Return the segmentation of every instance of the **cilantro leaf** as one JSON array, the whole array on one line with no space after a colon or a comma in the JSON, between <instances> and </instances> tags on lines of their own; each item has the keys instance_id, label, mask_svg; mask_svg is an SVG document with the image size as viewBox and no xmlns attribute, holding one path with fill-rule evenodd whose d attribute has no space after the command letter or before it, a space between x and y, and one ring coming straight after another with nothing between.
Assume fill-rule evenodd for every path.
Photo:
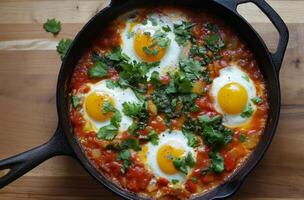
<instances>
[{"instance_id":1,"label":"cilantro leaf","mask_svg":"<svg viewBox=\"0 0 304 200\"><path fill-rule=\"evenodd\" d=\"M123 106L123 111L127 116L132 117L137 117L140 112L142 109L143 105L140 103L133 103L129 102L125 102L121 105Z\"/></svg>"},{"instance_id":2,"label":"cilantro leaf","mask_svg":"<svg viewBox=\"0 0 304 200\"><path fill-rule=\"evenodd\" d=\"M160 76L159 72L155 71L153 71L150 78L150 82L155 86L159 86L160 84Z\"/></svg>"},{"instance_id":3,"label":"cilantro leaf","mask_svg":"<svg viewBox=\"0 0 304 200\"><path fill-rule=\"evenodd\" d=\"M210 154L211 162L211 167L210 165L211 170L215 172L216 173L222 173L224 170L224 160L222 156L221 157L220 153L216 152L215 154L215 152L211 152Z\"/></svg>"},{"instance_id":4,"label":"cilantro leaf","mask_svg":"<svg viewBox=\"0 0 304 200\"><path fill-rule=\"evenodd\" d=\"M79 106L80 102L80 98L77 96L71 96L71 102L73 107L76 108Z\"/></svg>"},{"instance_id":5,"label":"cilantro leaf","mask_svg":"<svg viewBox=\"0 0 304 200\"><path fill-rule=\"evenodd\" d=\"M151 131L148 136L151 141L152 144L154 145L158 145L159 137L158 138L158 133L155 131Z\"/></svg>"},{"instance_id":6,"label":"cilantro leaf","mask_svg":"<svg viewBox=\"0 0 304 200\"><path fill-rule=\"evenodd\" d=\"M191 38L192 36L191 32L194 25L195 24L191 24L193 23L183 21L181 24L174 24L174 29L175 39L177 43L181 46L185 46Z\"/></svg>"},{"instance_id":7,"label":"cilantro leaf","mask_svg":"<svg viewBox=\"0 0 304 200\"><path fill-rule=\"evenodd\" d=\"M242 78L246 80L248 83L250 81L249 77L247 75L243 75Z\"/></svg>"},{"instance_id":8,"label":"cilantro leaf","mask_svg":"<svg viewBox=\"0 0 304 200\"><path fill-rule=\"evenodd\" d=\"M207 46L211 51L216 52L217 52L222 49L225 45L224 41L220 38L220 36L216 34L211 34L213 35L210 35L205 38L205 43L206 41Z\"/></svg>"},{"instance_id":9,"label":"cilantro leaf","mask_svg":"<svg viewBox=\"0 0 304 200\"><path fill-rule=\"evenodd\" d=\"M174 158L173 160L173 164L177 170L178 170L184 174L188 174L189 169L194 167L195 165L195 163L192 153L189 152L184 158Z\"/></svg>"},{"instance_id":10,"label":"cilantro leaf","mask_svg":"<svg viewBox=\"0 0 304 200\"><path fill-rule=\"evenodd\" d=\"M131 138L129 138L125 140L121 143L121 146L120 144L121 149L132 149L136 151L138 151L142 148L140 148L138 140Z\"/></svg>"},{"instance_id":11,"label":"cilantro leaf","mask_svg":"<svg viewBox=\"0 0 304 200\"><path fill-rule=\"evenodd\" d=\"M177 179L172 179L171 181L173 185L174 183L174 185L180 182L179 181L178 179Z\"/></svg>"},{"instance_id":12,"label":"cilantro leaf","mask_svg":"<svg viewBox=\"0 0 304 200\"><path fill-rule=\"evenodd\" d=\"M111 124L105 126L101 128L100 128L97 134L97 138L100 139L109 140L113 140L115 137L117 133L118 129L117 127Z\"/></svg>"},{"instance_id":13,"label":"cilantro leaf","mask_svg":"<svg viewBox=\"0 0 304 200\"><path fill-rule=\"evenodd\" d=\"M131 153L130 150L124 149L126 150L123 150L117 155L116 160L118 161L122 161L122 163L121 172L124 174L125 173L127 168L132 165L131 157Z\"/></svg>"},{"instance_id":14,"label":"cilantro leaf","mask_svg":"<svg viewBox=\"0 0 304 200\"><path fill-rule=\"evenodd\" d=\"M166 32L170 32L171 30L171 28L167 25L165 26L164 27L163 25L162 30Z\"/></svg>"},{"instance_id":15,"label":"cilantro leaf","mask_svg":"<svg viewBox=\"0 0 304 200\"><path fill-rule=\"evenodd\" d=\"M54 18L52 19L47 19L47 20L43 25L43 27L47 33L48 32L53 33L54 35L58 34L61 30L61 22L57 20Z\"/></svg>"},{"instance_id":16,"label":"cilantro leaf","mask_svg":"<svg viewBox=\"0 0 304 200\"><path fill-rule=\"evenodd\" d=\"M251 117L254 111L252 105L250 104L248 104L245 109L241 114L241 117L246 118L247 118Z\"/></svg>"},{"instance_id":17,"label":"cilantro leaf","mask_svg":"<svg viewBox=\"0 0 304 200\"><path fill-rule=\"evenodd\" d=\"M119 124L121 121L121 117L122 119L121 113L116 109L115 108L114 115L111 119L110 121L112 125L116 126L117 127L121 126Z\"/></svg>"},{"instance_id":18,"label":"cilantro leaf","mask_svg":"<svg viewBox=\"0 0 304 200\"><path fill-rule=\"evenodd\" d=\"M245 142L246 138L246 135L242 134L241 134L239 138L240 142L243 142L241 143Z\"/></svg>"},{"instance_id":19,"label":"cilantro leaf","mask_svg":"<svg viewBox=\"0 0 304 200\"><path fill-rule=\"evenodd\" d=\"M57 52L60 54L61 58L62 61L64 57L70 47L71 43L72 45L73 40L69 39L62 39L58 44L56 48L57 48Z\"/></svg>"},{"instance_id":20,"label":"cilantro leaf","mask_svg":"<svg viewBox=\"0 0 304 200\"><path fill-rule=\"evenodd\" d=\"M201 74L201 70L202 68L200 62L196 60L194 60L190 58L191 59L184 59L179 62L180 69L185 72L186 75L188 79L193 80L198 80L200 78Z\"/></svg>"},{"instance_id":21,"label":"cilantro leaf","mask_svg":"<svg viewBox=\"0 0 304 200\"><path fill-rule=\"evenodd\" d=\"M103 108L102 112L106 114L107 113L116 111L115 110L115 109L111 103L112 102L107 101L103 104Z\"/></svg>"},{"instance_id":22,"label":"cilantro leaf","mask_svg":"<svg viewBox=\"0 0 304 200\"><path fill-rule=\"evenodd\" d=\"M110 89L113 89L119 86L118 83L110 79L106 80L106 87Z\"/></svg>"},{"instance_id":23,"label":"cilantro leaf","mask_svg":"<svg viewBox=\"0 0 304 200\"><path fill-rule=\"evenodd\" d=\"M250 100L257 105L259 105L264 101L259 97L255 97Z\"/></svg>"},{"instance_id":24,"label":"cilantro leaf","mask_svg":"<svg viewBox=\"0 0 304 200\"><path fill-rule=\"evenodd\" d=\"M187 143L189 146L194 148L198 146L199 142L196 138L194 133L187 131L184 130L182 131L185 136L186 137L188 141Z\"/></svg>"},{"instance_id":25,"label":"cilantro leaf","mask_svg":"<svg viewBox=\"0 0 304 200\"><path fill-rule=\"evenodd\" d=\"M129 133L132 135L137 136L138 134L136 132L138 129L139 128L137 123L135 122L133 122L128 128Z\"/></svg>"},{"instance_id":26,"label":"cilantro leaf","mask_svg":"<svg viewBox=\"0 0 304 200\"><path fill-rule=\"evenodd\" d=\"M108 67L105 63L98 61L96 62L95 62L94 66L88 70L88 74L89 78L102 78L106 76L107 76L108 72Z\"/></svg>"},{"instance_id":27,"label":"cilantro leaf","mask_svg":"<svg viewBox=\"0 0 304 200\"><path fill-rule=\"evenodd\" d=\"M215 128L210 125L206 125L203 130L201 134L202 138L207 145L211 146L212 149L219 149L228 144L232 139L232 131L228 129L219 130Z\"/></svg>"}]
</instances>

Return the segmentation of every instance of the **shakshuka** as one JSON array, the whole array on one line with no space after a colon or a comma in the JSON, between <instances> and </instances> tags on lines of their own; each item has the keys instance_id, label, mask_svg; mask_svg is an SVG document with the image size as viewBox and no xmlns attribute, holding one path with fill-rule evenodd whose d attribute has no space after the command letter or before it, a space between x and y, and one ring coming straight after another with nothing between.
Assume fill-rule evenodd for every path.
<instances>
[{"instance_id":1,"label":"shakshuka","mask_svg":"<svg viewBox=\"0 0 304 200\"><path fill-rule=\"evenodd\" d=\"M82 57L73 72L70 87L70 118L79 144L93 165L105 176L123 188L152 199L187 199L210 190L222 183L245 162L258 143L266 124L268 112L267 93L262 73L253 54L232 27L208 12L167 7L165 8L142 8L128 12L109 23L106 27L101 27L101 32L88 51Z\"/></svg>"}]
</instances>

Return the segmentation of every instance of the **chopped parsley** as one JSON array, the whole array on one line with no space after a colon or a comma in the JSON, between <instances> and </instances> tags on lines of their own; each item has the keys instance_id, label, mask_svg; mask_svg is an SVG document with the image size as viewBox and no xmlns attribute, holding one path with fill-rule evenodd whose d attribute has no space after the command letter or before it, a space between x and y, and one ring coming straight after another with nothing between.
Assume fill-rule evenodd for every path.
<instances>
[{"instance_id":1,"label":"chopped parsley","mask_svg":"<svg viewBox=\"0 0 304 200\"><path fill-rule=\"evenodd\" d=\"M126 169L130 166L132 166L131 155L131 154L130 150L126 149L124 150L123 150L117 155L116 160L118 161L122 161L121 173L122 171L123 175L126 171Z\"/></svg>"},{"instance_id":2,"label":"chopped parsley","mask_svg":"<svg viewBox=\"0 0 304 200\"><path fill-rule=\"evenodd\" d=\"M143 47L142 51L143 50L147 55L152 55L156 56L159 52L158 48L156 47L165 48L169 47L171 40L168 38L166 33L159 30L157 31L156 31L152 37L152 44L148 46ZM150 35L150 33L148 32L143 33L146 34Z\"/></svg>"},{"instance_id":3,"label":"chopped parsley","mask_svg":"<svg viewBox=\"0 0 304 200\"><path fill-rule=\"evenodd\" d=\"M245 109L241 114L241 117L246 118L247 118L251 117L254 111L252 105L250 104L248 104Z\"/></svg>"},{"instance_id":4,"label":"chopped parsley","mask_svg":"<svg viewBox=\"0 0 304 200\"><path fill-rule=\"evenodd\" d=\"M125 140L120 144L120 148L123 149L132 149L136 151L138 151L142 148L140 148L138 140L131 138L129 138Z\"/></svg>"},{"instance_id":5,"label":"chopped parsley","mask_svg":"<svg viewBox=\"0 0 304 200\"><path fill-rule=\"evenodd\" d=\"M114 116L111 119L109 124L100 128L97 134L97 138L100 139L102 139L110 141L114 139L117 134L118 131L120 126L121 118L122 117L120 112L116 109L112 107L108 106L110 105L108 103L105 110L105 105L103 105L103 109L101 112L106 110L106 112L114 112Z\"/></svg>"},{"instance_id":6,"label":"chopped parsley","mask_svg":"<svg viewBox=\"0 0 304 200\"><path fill-rule=\"evenodd\" d=\"M133 134L136 134L137 129L143 130L147 125L149 117L149 114L147 108L146 102L142 103L136 103L127 102L123 103L123 110L124 114L128 116L133 118L133 121L134 119L136 123L133 123L129 128Z\"/></svg>"},{"instance_id":7,"label":"chopped parsley","mask_svg":"<svg viewBox=\"0 0 304 200\"><path fill-rule=\"evenodd\" d=\"M72 44L73 40L69 39L61 39L56 48L58 53L60 54L61 58L62 61L65 55L69 49L71 44Z\"/></svg>"},{"instance_id":8,"label":"chopped parsley","mask_svg":"<svg viewBox=\"0 0 304 200\"><path fill-rule=\"evenodd\" d=\"M47 20L43 25L44 30L47 32L53 33L54 35L58 34L61 30L61 22L57 20L54 18L52 19L47 19Z\"/></svg>"},{"instance_id":9,"label":"chopped parsley","mask_svg":"<svg viewBox=\"0 0 304 200\"><path fill-rule=\"evenodd\" d=\"M242 134L240 134L239 140L241 141L239 142L243 142L241 143L245 142L246 138L246 135Z\"/></svg>"},{"instance_id":10,"label":"chopped parsley","mask_svg":"<svg viewBox=\"0 0 304 200\"><path fill-rule=\"evenodd\" d=\"M257 105L259 105L264 101L259 97L255 97L251 99L252 102Z\"/></svg>"},{"instance_id":11,"label":"chopped parsley","mask_svg":"<svg viewBox=\"0 0 304 200\"><path fill-rule=\"evenodd\" d=\"M108 124L110 125L102 126L104 127L100 128L97 134L97 138L100 139L109 140L113 140L115 137L117 133L118 129L118 127L112 124Z\"/></svg>"},{"instance_id":12,"label":"chopped parsley","mask_svg":"<svg viewBox=\"0 0 304 200\"><path fill-rule=\"evenodd\" d=\"M175 39L177 43L181 46L185 46L188 43L192 36L191 31L192 33L192 29L194 25L195 24L188 22L184 21L180 24L174 24L174 29Z\"/></svg>"},{"instance_id":13,"label":"chopped parsley","mask_svg":"<svg viewBox=\"0 0 304 200\"><path fill-rule=\"evenodd\" d=\"M165 26L164 27L163 25L162 30L166 32L170 32L171 30L171 28L167 25Z\"/></svg>"},{"instance_id":14,"label":"chopped parsley","mask_svg":"<svg viewBox=\"0 0 304 200\"><path fill-rule=\"evenodd\" d=\"M225 45L224 41L220 38L220 36L216 34L212 34L212 35L206 37L205 40L206 44L208 48L209 49L214 52L217 52L222 49Z\"/></svg>"},{"instance_id":15,"label":"chopped parsley","mask_svg":"<svg viewBox=\"0 0 304 200\"><path fill-rule=\"evenodd\" d=\"M71 102L73 107L76 108L80 105L80 98L77 96L71 96Z\"/></svg>"},{"instance_id":16,"label":"chopped parsley","mask_svg":"<svg viewBox=\"0 0 304 200\"><path fill-rule=\"evenodd\" d=\"M113 106L111 102L107 101L103 104L103 108L102 112L106 114L107 113L111 112L115 112L115 108Z\"/></svg>"},{"instance_id":17,"label":"chopped parsley","mask_svg":"<svg viewBox=\"0 0 304 200\"><path fill-rule=\"evenodd\" d=\"M195 165L195 161L193 157L192 153L189 152L185 157L181 158L173 158L173 164L177 170L178 170L184 174L188 174L189 168L193 168Z\"/></svg>"},{"instance_id":18,"label":"chopped parsley","mask_svg":"<svg viewBox=\"0 0 304 200\"><path fill-rule=\"evenodd\" d=\"M148 136L150 140L153 145L158 145L159 137L158 138L158 133L157 132L153 130L153 131L150 132Z\"/></svg>"},{"instance_id":19,"label":"chopped parsley","mask_svg":"<svg viewBox=\"0 0 304 200\"><path fill-rule=\"evenodd\" d=\"M198 146L199 144L199 142L196 138L195 134L189 131L184 130L182 131L185 136L186 137L188 141L187 143L189 146L194 148Z\"/></svg>"},{"instance_id":20,"label":"chopped parsley","mask_svg":"<svg viewBox=\"0 0 304 200\"><path fill-rule=\"evenodd\" d=\"M246 80L248 83L250 81L248 76L247 75L243 75L242 78Z\"/></svg>"},{"instance_id":21,"label":"chopped parsley","mask_svg":"<svg viewBox=\"0 0 304 200\"><path fill-rule=\"evenodd\" d=\"M115 89L113 88L119 87L118 83L110 79L109 79L107 80L106 81L106 87L110 89Z\"/></svg>"},{"instance_id":22,"label":"chopped parsley","mask_svg":"<svg viewBox=\"0 0 304 200\"><path fill-rule=\"evenodd\" d=\"M215 152L211 152L210 155L211 160L211 164L210 168L213 172L218 173L222 173L224 170L224 160L222 156L221 157L220 153L216 152L215 154Z\"/></svg>"},{"instance_id":23,"label":"chopped parsley","mask_svg":"<svg viewBox=\"0 0 304 200\"><path fill-rule=\"evenodd\" d=\"M137 117L140 112L141 112L143 106L142 103L137 103L125 102L121 105L123 106L123 110L124 114L125 114L130 117Z\"/></svg>"},{"instance_id":24,"label":"chopped parsley","mask_svg":"<svg viewBox=\"0 0 304 200\"><path fill-rule=\"evenodd\" d=\"M96 61L92 68L91 67L88 71L88 74L89 78L102 78L106 76L107 76L109 67L104 63L100 61Z\"/></svg>"},{"instance_id":25,"label":"chopped parsley","mask_svg":"<svg viewBox=\"0 0 304 200\"><path fill-rule=\"evenodd\" d=\"M192 81L193 80L198 80L201 76L201 70L202 68L200 62L191 58L189 59L184 59L179 62L179 66L180 68L185 74L187 78L188 79Z\"/></svg>"}]
</instances>

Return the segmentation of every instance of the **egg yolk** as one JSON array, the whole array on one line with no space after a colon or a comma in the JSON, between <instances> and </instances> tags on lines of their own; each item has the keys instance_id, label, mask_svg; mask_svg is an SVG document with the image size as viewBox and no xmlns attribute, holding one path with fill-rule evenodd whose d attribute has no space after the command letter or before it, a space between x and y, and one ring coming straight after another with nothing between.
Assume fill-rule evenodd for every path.
<instances>
[{"instance_id":1,"label":"egg yolk","mask_svg":"<svg viewBox=\"0 0 304 200\"><path fill-rule=\"evenodd\" d=\"M234 82L227 84L220 89L218 93L218 101L221 108L226 114L238 114L242 112L244 110L248 100L248 95L246 90L243 86L238 83Z\"/></svg>"},{"instance_id":2,"label":"egg yolk","mask_svg":"<svg viewBox=\"0 0 304 200\"><path fill-rule=\"evenodd\" d=\"M141 59L146 62L157 62L161 60L164 56L166 52L166 48L162 48L158 45L154 45L153 43L153 39L151 36L151 35L140 32L139 32L135 34L134 41L134 48L136 53L139 57ZM143 49L147 48L149 49L148 52Z\"/></svg>"},{"instance_id":3,"label":"egg yolk","mask_svg":"<svg viewBox=\"0 0 304 200\"><path fill-rule=\"evenodd\" d=\"M181 157L184 153L184 150L181 148L177 148L167 144L165 144L160 147L157 153L157 160L159 168L166 174L175 174L178 172L173 163L173 159Z\"/></svg>"},{"instance_id":4,"label":"egg yolk","mask_svg":"<svg viewBox=\"0 0 304 200\"><path fill-rule=\"evenodd\" d=\"M111 103L114 108L114 102L112 98L108 95L103 93L99 93L93 92L86 97L85 104L86 111L89 116L95 120L98 121L102 122L103 121L108 120L112 117L113 113L111 112L106 112L108 113L103 112L103 108L105 103L107 102Z\"/></svg>"}]
</instances>

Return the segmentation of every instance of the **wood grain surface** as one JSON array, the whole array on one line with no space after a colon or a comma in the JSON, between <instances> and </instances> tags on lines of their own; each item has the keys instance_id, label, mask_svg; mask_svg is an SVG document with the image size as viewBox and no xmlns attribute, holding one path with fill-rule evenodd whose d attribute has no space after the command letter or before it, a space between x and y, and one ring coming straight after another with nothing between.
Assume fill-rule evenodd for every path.
<instances>
[{"instance_id":1,"label":"wood grain surface","mask_svg":"<svg viewBox=\"0 0 304 200\"><path fill-rule=\"evenodd\" d=\"M32 148L45 142L52 136L57 124L55 97L55 88L61 61L55 50L57 42L62 38L72 38L93 15L108 4L110 0L0 0L0 160ZM282 103L281 116L277 133L269 149L264 158L246 180L239 191L232 199L267 200L287 200L304 199L304 59L304 0L268 0L267 2L279 13L288 25L290 32L290 40L280 75L282 95ZM67 157L56 157L45 162L8 186L0 190L0 200L22 200L26 199L41 200L76 200L119 199L117 197L102 187L86 173L76 161ZM271 50L275 50L278 38L277 33L269 21L255 6L245 4L240 7L239 11L259 32ZM63 30L56 38L45 32L42 27L47 18L55 17L63 22Z\"/></svg>"}]
</instances>

